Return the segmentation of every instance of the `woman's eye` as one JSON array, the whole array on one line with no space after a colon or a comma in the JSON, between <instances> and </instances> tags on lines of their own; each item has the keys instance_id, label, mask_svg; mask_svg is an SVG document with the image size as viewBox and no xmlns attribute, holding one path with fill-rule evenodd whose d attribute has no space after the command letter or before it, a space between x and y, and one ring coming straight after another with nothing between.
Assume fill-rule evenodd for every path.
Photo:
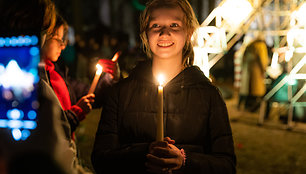
<instances>
[{"instance_id":1,"label":"woman's eye","mask_svg":"<svg viewBox=\"0 0 306 174\"><path fill-rule=\"evenodd\" d=\"M176 23L174 23L169 26L171 27L176 27L180 26Z\"/></svg>"},{"instance_id":2,"label":"woman's eye","mask_svg":"<svg viewBox=\"0 0 306 174\"><path fill-rule=\"evenodd\" d=\"M154 24L153 23L152 28L158 28L160 26L158 24Z\"/></svg>"}]
</instances>

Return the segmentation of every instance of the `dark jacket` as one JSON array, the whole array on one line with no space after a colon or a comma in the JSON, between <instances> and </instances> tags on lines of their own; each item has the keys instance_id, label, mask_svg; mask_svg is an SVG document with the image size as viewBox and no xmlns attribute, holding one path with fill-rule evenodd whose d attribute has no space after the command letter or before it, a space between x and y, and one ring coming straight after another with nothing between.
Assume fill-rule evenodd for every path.
<instances>
[{"instance_id":1,"label":"dark jacket","mask_svg":"<svg viewBox=\"0 0 306 174\"><path fill-rule=\"evenodd\" d=\"M58 99L48 82L47 76L44 65L39 66L39 76L40 80L37 86L38 91L37 95L39 103L38 113L36 118L37 126L35 129L30 131L30 136L25 140L15 141L11 135L11 129L0 129L0 158L2 157L8 161L8 170L12 170L11 173L20 173L19 170L23 173L38 173L42 172L42 169L46 170L46 166L49 170L48 173L63 173L65 172L71 174L77 173L75 163L76 165L76 154L75 143L71 139L70 125ZM1 150L6 155L1 157ZM62 172L58 171L62 169Z\"/></svg>"},{"instance_id":2,"label":"dark jacket","mask_svg":"<svg viewBox=\"0 0 306 174\"><path fill-rule=\"evenodd\" d=\"M217 88L211 84L198 67L194 66L185 69L167 84L164 88L164 128L165 137L168 136L176 141L175 145L179 148L184 148L187 157L185 166L179 170L172 173L186 173L190 174L205 173L218 173L222 174L231 173L235 173L235 167L236 161L233 144L231 129L228 118L226 106ZM151 62L145 62L137 67L131 75L117 84L112 88L107 101L104 106L96 136L92 157L93 165L97 173L146 173L145 165L149 144L155 140L156 132L157 92L157 86L154 81Z\"/></svg>"}]
</instances>

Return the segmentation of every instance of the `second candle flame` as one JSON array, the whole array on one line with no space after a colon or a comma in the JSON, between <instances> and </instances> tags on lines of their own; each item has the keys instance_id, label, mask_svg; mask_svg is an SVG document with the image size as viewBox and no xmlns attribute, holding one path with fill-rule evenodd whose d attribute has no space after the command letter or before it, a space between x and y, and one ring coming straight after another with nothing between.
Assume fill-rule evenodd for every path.
<instances>
[{"instance_id":1,"label":"second candle flame","mask_svg":"<svg viewBox=\"0 0 306 174\"><path fill-rule=\"evenodd\" d=\"M97 69L96 74L99 75L103 72L103 67L99 64L97 64L96 67Z\"/></svg>"}]
</instances>

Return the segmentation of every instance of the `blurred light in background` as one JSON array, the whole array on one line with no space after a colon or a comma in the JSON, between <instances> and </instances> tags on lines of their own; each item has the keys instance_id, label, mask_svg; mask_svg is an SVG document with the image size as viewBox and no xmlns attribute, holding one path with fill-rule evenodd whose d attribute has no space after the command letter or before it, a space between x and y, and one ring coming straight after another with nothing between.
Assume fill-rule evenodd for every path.
<instances>
[{"instance_id":1,"label":"blurred light in background","mask_svg":"<svg viewBox=\"0 0 306 174\"><path fill-rule=\"evenodd\" d=\"M208 53L212 53L217 54L222 52L226 50L227 46L226 41L225 30L221 28L219 28L212 26L205 26L198 28L193 35L192 40L195 44L194 49L194 64L200 67L201 70L203 71L207 78L209 78L209 69L210 69L208 57Z\"/></svg>"},{"instance_id":2,"label":"blurred light in background","mask_svg":"<svg viewBox=\"0 0 306 174\"><path fill-rule=\"evenodd\" d=\"M305 28L306 24L306 17L305 19L306 13L306 3L304 2L300 7L300 8L292 13L290 23L291 26L298 26L302 27L303 25Z\"/></svg>"},{"instance_id":3,"label":"blurred light in background","mask_svg":"<svg viewBox=\"0 0 306 174\"><path fill-rule=\"evenodd\" d=\"M244 21L248 18L250 14L253 10L253 8L250 2L246 0L226 0L221 7L218 7L218 12L221 16L231 28L236 28Z\"/></svg>"}]
</instances>

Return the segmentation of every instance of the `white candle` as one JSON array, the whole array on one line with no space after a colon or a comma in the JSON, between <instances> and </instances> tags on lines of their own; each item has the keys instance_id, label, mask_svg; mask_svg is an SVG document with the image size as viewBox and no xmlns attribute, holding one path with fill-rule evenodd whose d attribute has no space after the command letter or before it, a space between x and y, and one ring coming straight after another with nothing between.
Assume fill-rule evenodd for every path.
<instances>
[{"instance_id":1,"label":"white candle","mask_svg":"<svg viewBox=\"0 0 306 174\"><path fill-rule=\"evenodd\" d=\"M90 94L94 93L96 87L100 77L103 71L103 67L99 64L96 65L97 70L95 76L93 80L90 88L88 92L88 94Z\"/></svg>"},{"instance_id":2,"label":"white candle","mask_svg":"<svg viewBox=\"0 0 306 174\"><path fill-rule=\"evenodd\" d=\"M157 115L157 126L156 137L156 141L163 141L164 139L164 132L163 115L163 86L162 86L164 81L164 77L161 75L159 75L158 79L159 83L158 90L158 98Z\"/></svg>"}]
</instances>

